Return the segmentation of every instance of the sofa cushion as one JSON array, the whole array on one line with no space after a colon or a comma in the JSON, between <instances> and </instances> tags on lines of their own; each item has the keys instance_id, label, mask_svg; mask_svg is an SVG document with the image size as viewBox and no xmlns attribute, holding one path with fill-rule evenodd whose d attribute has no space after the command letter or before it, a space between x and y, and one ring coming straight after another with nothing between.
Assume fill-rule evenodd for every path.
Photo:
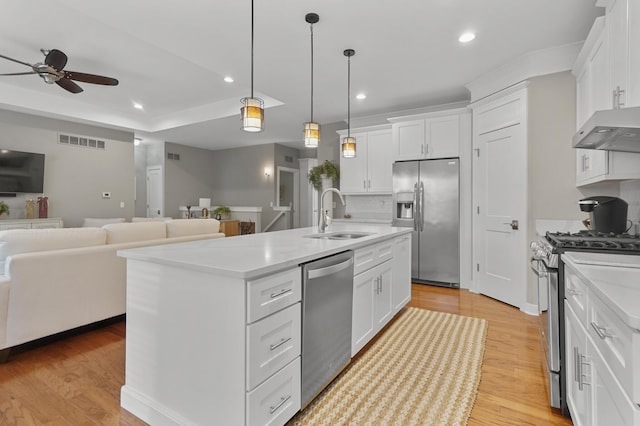
<instances>
[{"instance_id":1,"label":"sofa cushion","mask_svg":"<svg viewBox=\"0 0 640 426\"><path fill-rule=\"evenodd\" d=\"M164 222L166 224L167 236L169 238L203 234L214 234L219 232L220 222L214 219L172 219Z\"/></svg>"},{"instance_id":2,"label":"sofa cushion","mask_svg":"<svg viewBox=\"0 0 640 426\"><path fill-rule=\"evenodd\" d=\"M100 228L56 228L54 229L20 229L0 231L0 273L4 273L4 265L6 257L20 253L34 252L101 245L106 244L106 231Z\"/></svg>"},{"instance_id":3,"label":"sofa cushion","mask_svg":"<svg viewBox=\"0 0 640 426\"><path fill-rule=\"evenodd\" d=\"M101 227L107 224L116 223L121 223L125 222L125 218L84 218L82 227Z\"/></svg>"},{"instance_id":4,"label":"sofa cushion","mask_svg":"<svg viewBox=\"0 0 640 426\"><path fill-rule=\"evenodd\" d=\"M150 221L148 222L124 223L116 223L104 225L102 228L107 231L106 243L111 244L124 243L157 239L162 239L167 237L165 222Z\"/></svg>"}]
</instances>

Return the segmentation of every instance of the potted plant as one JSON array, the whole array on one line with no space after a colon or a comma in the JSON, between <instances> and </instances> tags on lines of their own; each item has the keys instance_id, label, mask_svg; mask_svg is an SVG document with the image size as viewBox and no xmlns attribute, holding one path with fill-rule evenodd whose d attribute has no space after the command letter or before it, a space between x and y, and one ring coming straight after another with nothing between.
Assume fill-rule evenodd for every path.
<instances>
[{"instance_id":1,"label":"potted plant","mask_svg":"<svg viewBox=\"0 0 640 426\"><path fill-rule=\"evenodd\" d=\"M339 178L339 167L334 161L325 160L324 162L310 169L308 175L308 179L310 183L316 190L321 191L322 189L322 181L323 177L329 179Z\"/></svg>"},{"instance_id":2,"label":"potted plant","mask_svg":"<svg viewBox=\"0 0 640 426\"><path fill-rule=\"evenodd\" d=\"M0 201L0 216L5 213L8 215L9 215L9 207L4 201Z\"/></svg>"},{"instance_id":3,"label":"potted plant","mask_svg":"<svg viewBox=\"0 0 640 426\"><path fill-rule=\"evenodd\" d=\"M217 207L213 210L214 218L218 220L219 220L223 218L228 218L231 213L231 209L226 206L222 205Z\"/></svg>"}]
</instances>

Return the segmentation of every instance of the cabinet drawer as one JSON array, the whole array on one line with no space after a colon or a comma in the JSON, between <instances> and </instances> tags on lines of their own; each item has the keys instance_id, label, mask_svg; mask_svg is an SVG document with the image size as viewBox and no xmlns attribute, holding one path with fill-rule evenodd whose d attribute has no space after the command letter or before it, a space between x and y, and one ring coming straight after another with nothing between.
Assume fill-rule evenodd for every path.
<instances>
[{"instance_id":1,"label":"cabinet drawer","mask_svg":"<svg viewBox=\"0 0 640 426\"><path fill-rule=\"evenodd\" d=\"M284 425L289 419L295 415L300 408L301 365L299 357L255 389L247 394L246 415L246 425Z\"/></svg>"},{"instance_id":2,"label":"cabinet drawer","mask_svg":"<svg viewBox=\"0 0 640 426\"><path fill-rule=\"evenodd\" d=\"M588 311L588 323L587 330L589 335L614 374L618 379L622 386L634 403L640 403L640 355L640 334L630 328L607 306L596 297L591 296L589 300ZM635 360L634 357L634 347L635 349Z\"/></svg>"},{"instance_id":3,"label":"cabinet drawer","mask_svg":"<svg viewBox=\"0 0 640 426\"><path fill-rule=\"evenodd\" d=\"M391 239L386 241L355 250L354 257L354 275L356 275L382 263L387 260L393 258L393 239Z\"/></svg>"},{"instance_id":4,"label":"cabinet drawer","mask_svg":"<svg viewBox=\"0 0 640 426\"><path fill-rule=\"evenodd\" d=\"M278 311L296 302L301 300L301 272L300 268L295 268L290 270L247 282L247 322L252 323L270 314Z\"/></svg>"},{"instance_id":5,"label":"cabinet drawer","mask_svg":"<svg viewBox=\"0 0 640 426\"><path fill-rule=\"evenodd\" d=\"M587 326L587 287L585 282L579 277L576 274L571 268L565 268L565 297L573 309L581 324L586 328Z\"/></svg>"},{"instance_id":6,"label":"cabinet drawer","mask_svg":"<svg viewBox=\"0 0 640 426\"><path fill-rule=\"evenodd\" d=\"M251 390L285 365L301 354L301 306L299 302L292 306L248 326L247 337L247 378L246 389Z\"/></svg>"}]
</instances>

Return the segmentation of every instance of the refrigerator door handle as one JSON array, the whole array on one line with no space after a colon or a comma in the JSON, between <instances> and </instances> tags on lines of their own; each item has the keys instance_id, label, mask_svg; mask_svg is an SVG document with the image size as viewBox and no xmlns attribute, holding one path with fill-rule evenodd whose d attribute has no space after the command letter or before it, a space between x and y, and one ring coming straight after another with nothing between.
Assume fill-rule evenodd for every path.
<instances>
[{"instance_id":1,"label":"refrigerator door handle","mask_svg":"<svg viewBox=\"0 0 640 426\"><path fill-rule=\"evenodd\" d=\"M424 194L424 186L422 181L420 181L419 186L419 217L420 231L422 232L424 229L424 216L423 212Z\"/></svg>"},{"instance_id":2,"label":"refrigerator door handle","mask_svg":"<svg viewBox=\"0 0 640 426\"><path fill-rule=\"evenodd\" d=\"M412 210L413 216L413 230L416 231L418 230L418 184L414 182L413 187L413 206Z\"/></svg>"}]
</instances>

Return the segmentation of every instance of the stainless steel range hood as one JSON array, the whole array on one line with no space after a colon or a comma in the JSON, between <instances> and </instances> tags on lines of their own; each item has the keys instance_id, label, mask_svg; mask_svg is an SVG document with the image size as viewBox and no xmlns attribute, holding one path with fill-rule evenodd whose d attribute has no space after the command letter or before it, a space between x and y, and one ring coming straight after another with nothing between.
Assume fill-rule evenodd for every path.
<instances>
[{"instance_id":1,"label":"stainless steel range hood","mask_svg":"<svg viewBox=\"0 0 640 426\"><path fill-rule=\"evenodd\" d=\"M640 152L640 107L632 107L610 110L596 111L574 136L572 141L574 148L595 149L599 149L615 151L636 152Z\"/></svg>"}]
</instances>

